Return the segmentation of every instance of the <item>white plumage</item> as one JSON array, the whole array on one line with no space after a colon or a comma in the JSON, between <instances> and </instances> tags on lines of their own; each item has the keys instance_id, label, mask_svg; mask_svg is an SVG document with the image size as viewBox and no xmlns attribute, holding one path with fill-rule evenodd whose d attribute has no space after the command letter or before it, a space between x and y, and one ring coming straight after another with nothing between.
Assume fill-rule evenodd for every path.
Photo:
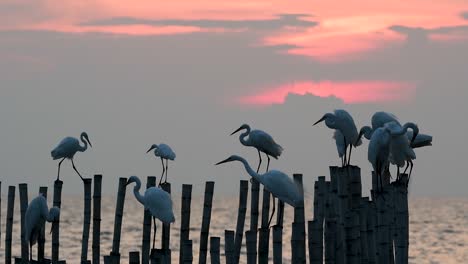
<instances>
[{"instance_id":1,"label":"white plumage","mask_svg":"<svg viewBox=\"0 0 468 264\"><path fill-rule=\"evenodd\" d=\"M24 238L29 245L30 249L30 262L32 259L32 246L38 242L45 239L45 237L42 237L42 231L45 227L45 221L52 222L57 221L59 217L60 213L60 209L57 207L52 207L49 212L46 199L42 194L32 200L29 204L26 211L25 216L24 224L25 228L24 234Z\"/></svg>"},{"instance_id":2,"label":"white plumage","mask_svg":"<svg viewBox=\"0 0 468 264\"><path fill-rule=\"evenodd\" d=\"M382 186L382 180L381 178L384 172L389 165L390 146L391 136L389 131L385 128L377 128L372 135L368 147L368 159L372 166L374 171L377 176L377 186Z\"/></svg>"},{"instance_id":3,"label":"white plumage","mask_svg":"<svg viewBox=\"0 0 468 264\"><path fill-rule=\"evenodd\" d=\"M246 130L245 132L240 134L239 139L242 145L246 146L250 146L256 148L258 152L259 158L259 162L257 172L258 173L262 160L260 152L266 153L267 159L267 167L266 171L268 171L269 167L270 160L270 156L276 159L282 154L283 148L278 144L274 140L269 134L261 130L251 130L250 125L244 124L232 133L230 134L232 135L244 129Z\"/></svg>"},{"instance_id":4,"label":"white plumage","mask_svg":"<svg viewBox=\"0 0 468 264\"><path fill-rule=\"evenodd\" d=\"M82 132L80 138L84 145L81 147L79 140L73 137L66 137L51 151L51 155L54 160L62 159L58 165L58 169L57 180L59 180L60 170L61 163L66 159L70 159L72 163L73 168L83 181L83 178L76 168L73 160L74 156L78 151L83 152L87 150L89 144L92 148L92 145L86 132Z\"/></svg>"},{"instance_id":5,"label":"white plumage","mask_svg":"<svg viewBox=\"0 0 468 264\"><path fill-rule=\"evenodd\" d=\"M172 206L172 202L170 194L160 188L156 187L151 187L146 190L143 197L140 193L141 183L140 179L136 176L131 176L127 181L127 186L133 182L137 183L136 184L133 190L134 195L137 200L144 206L145 210L149 210L153 218L154 229L153 242L153 247L154 249L156 226L155 219L158 219L162 222L167 224L170 223L175 222L175 219Z\"/></svg>"},{"instance_id":6,"label":"white plumage","mask_svg":"<svg viewBox=\"0 0 468 264\"><path fill-rule=\"evenodd\" d=\"M228 158L216 164L217 165L228 162L237 161L242 162L245 168L249 175L263 185L265 189L269 191L273 196L273 207L272 214L270 218L269 223L270 223L275 211L275 203L274 198L277 198L282 201L294 207L298 206L303 200L303 195L300 191L297 185L289 176L282 172L277 170L273 170L269 171L264 174L259 174L254 171L245 159L237 155L233 155Z\"/></svg>"},{"instance_id":7,"label":"white plumage","mask_svg":"<svg viewBox=\"0 0 468 264\"><path fill-rule=\"evenodd\" d=\"M409 178L411 177L411 173L413 168L413 164L412 160L416 159L416 155L414 151L411 146L411 144L417 136L419 132L418 127L413 123L407 123L402 127L398 122L392 121L385 124L384 126L392 135L390 143L390 162L395 165L396 165L398 170L397 175L397 180L400 175L399 168L407 165L407 166L404 172L405 173L409 166L410 168ZM411 142L408 138L408 128L412 128L412 135Z\"/></svg>"},{"instance_id":8,"label":"white plumage","mask_svg":"<svg viewBox=\"0 0 468 264\"><path fill-rule=\"evenodd\" d=\"M350 164L350 160L352 148L361 145L361 142L358 138L359 134L356 127L355 123L351 115L347 111L340 109L334 111L334 113L327 113L319 120L313 125L315 125L323 121L325 121L326 126L332 129L335 129L334 138L336 141L337 148L340 158L342 158L342 165L344 166ZM349 146L349 157L347 157L346 151Z\"/></svg>"},{"instance_id":9,"label":"white plumage","mask_svg":"<svg viewBox=\"0 0 468 264\"><path fill-rule=\"evenodd\" d=\"M166 177L165 182L167 182L168 162L168 160L175 160L176 156L175 152L166 144L160 143L162 144L156 145L158 144L153 144L149 150L148 149L147 153L154 149L154 154L156 157L160 157L162 165L163 170L159 184L160 185L161 185L164 174L166 174ZM164 165L164 160L166 160L166 165Z\"/></svg>"}]
</instances>

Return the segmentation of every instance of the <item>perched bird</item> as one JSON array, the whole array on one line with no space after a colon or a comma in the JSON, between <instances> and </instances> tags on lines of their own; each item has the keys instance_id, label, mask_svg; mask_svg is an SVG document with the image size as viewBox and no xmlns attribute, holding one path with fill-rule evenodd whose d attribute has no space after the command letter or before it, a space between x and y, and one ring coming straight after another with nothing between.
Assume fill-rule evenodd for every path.
<instances>
[{"instance_id":1,"label":"perched bird","mask_svg":"<svg viewBox=\"0 0 468 264\"><path fill-rule=\"evenodd\" d=\"M323 121L325 121L326 126L332 129L335 129L334 138L335 139L340 158L342 158L342 166L349 165L350 163L352 147L356 147L362 144L358 138L359 134L356 127L355 123L351 115L347 111L340 109L334 111L334 113L326 113L321 119L313 124L315 125ZM349 146L349 156L347 156L347 150ZM342 150L344 146L344 155Z\"/></svg>"},{"instance_id":2,"label":"perched bird","mask_svg":"<svg viewBox=\"0 0 468 264\"><path fill-rule=\"evenodd\" d=\"M49 210L47 205L47 201L44 196L41 194L32 200L29 204L26 211L25 216L24 224L25 228L24 235L25 242L29 244L30 250L30 261L32 261L32 246L39 241L44 241L45 239L42 234L42 230L44 230L45 226L45 221L49 222L53 222L58 221L60 213L60 209L57 207L53 207Z\"/></svg>"},{"instance_id":3,"label":"perched bird","mask_svg":"<svg viewBox=\"0 0 468 264\"><path fill-rule=\"evenodd\" d=\"M261 153L262 152L266 154L268 162L267 163L267 167L266 171L268 171L269 167L270 160L270 156L276 159L282 154L283 148L278 144L274 140L269 134L261 130L251 130L250 125L244 124L231 134L233 135L240 131L245 129L246 131L240 134L239 139L242 145L246 146L250 146L256 148L258 152L259 159L259 163L257 169L257 173L259 172L260 166L262 162Z\"/></svg>"},{"instance_id":4,"label":"perched bird","mask_svg":"<svg viewBox=\"0 0 468 264\"><path fill-rule=\"evenodd\" d=\"M154 229L153 236L153 249L155 246L156 224L156 218L164 223L168 224L176 221L175 219L172 207L172 202L170 194L158 187L151 187L146 190L143 197L139 192L141 187L141 183L140 179L136 176L131 176L127 181L127 186L133 182L137 183L136 184L133 190L135 198L144 206L145 210L149 210L153 218Z\"/></svg>"},{"instance_id":5,"label":"perched bird","mask_svg":"<svg viewBox=\"0 0 468 264\"><path fill-rule=\"evenodd\" d=\"M83 152L87 150L89 144L92 148L92 145L86 132L82 132L80 138L84 145L81 147L79 140L75 138L71 137L66 137L51 151L51 155L54 160L62 159L58 165L58 171L57 180L59 180L60 170L61 163L67 158L71 160L73 168L83 181L83 178L76 168L73 159L76 152Z\"/></svg>"},{"instance_id":6,"label":"perched bird","mask_svg":"<svg viewBox=\"0 0 468 264\"><path fill-rule=\"evenodd\" d=\"M166 176L165 183L167 182L168 161L169 160L175 160L176 156L176 155L173 151L169 146L165 144L161 144L157 145L158 144L153 144L149 150L148 149L147 153L154 149L154 154L156 157L160 157L162 165L163 170L159 184L160 186L164 175ZM166 165L164 165L164 160L166 160Z\"/></svg>"},{"instance_id":7,"label":"perched bird","mask_svg":"<svg viewBox=\"0 0 468 264\"><path fill-rule=\"evenodd\" d=\"M283 202L288 204L294 207L298 206L303 200L303 195L299 189L297 185L289 176L284 173L280 171L274 170L269 171L264 174L259 174L254 171L245 159L237 155L233 155L228 158L222 161L215 164L216 165L220 164L234 161L238 161L242 162L245 168L249 175L263 185L265 189L271 193L273 197L273 207L271 216L268 223L269 226L275 211L275 203L274 198L277 198Z\"/></svg>"},{"instance_id":8,"label":"perched bird","mask_svg":"<svg viewBox=\"0 0 468 264\"><path fill-rule=\"evenodd\" d=\"M358 141L363 135L366 139L370 140L373 131L380 127L383 127L385 124L393 121L400 125L401 125L396 116L390 113L380 111L373 114L371 121L373 127L366 126L362 127L359 134ZM418 148L432 145L432 136L424 134L419 134L419 133L411 144L411 148ZM412 131L408 131L407 134L408 139L412 139L413 135Z\"/></svg>"}]
</instances>

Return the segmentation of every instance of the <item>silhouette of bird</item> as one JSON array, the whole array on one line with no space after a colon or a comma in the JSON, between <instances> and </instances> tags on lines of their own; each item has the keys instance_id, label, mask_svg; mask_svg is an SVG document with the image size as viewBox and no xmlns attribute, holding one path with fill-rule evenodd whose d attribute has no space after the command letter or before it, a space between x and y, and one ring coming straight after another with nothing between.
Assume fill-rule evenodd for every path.
<instances>
[{"instance_id":1,"label":"silhouette of bird","mask_svg":"<svg viewBox=\"0 0 468 264\"><path fill-rule=\"evenodd\" d=\"M166 144L162 144L156 145L158 144L153 144L149 150L148 149L147 153L154 149L154 154L156 157L160 157L162 165L163 170L159 184L160 186L164 175L164 172L166 177L165 182L166 184L167 180L168 162L168 160L175 160L176 156L176 155L170 147ZM164 160L166 160L166 165L164 165Z\"/></svg>"},{"instance_id":2,"label":"silhouette of bird","mask_svg":"<svg viewBox=\"0 0 468 264\"><path fill-rule=\"evenodd\" d=\"M26 210L24 223L25 229L24 238L29 245L30 249L30 261L32 261L32 246L39 241L44 241L46 237L43 237L42 231L45 227L45 221L53 223L59 219L60 211L59 207L53 207L49 210L47 205L47 201L44 196L41 194L30 202ZM52 227L51 230L52 233Z\"/></svg>"},{"instance_id":3,"label":"silhouette of bird","mask_svg":"<svg viewBox=\"0 0 468 264\"><path fill-rule=\"evenodd\" d=\"M57 180L59 180L60 170L61 163L66 159L70 159L74 170L80 177L83 181L83 178L76 168L73 160L74 156L78 151L83 152L87 150L89 144L92 148L92 145L86 132L82 132L80 138L84 145L81 147L79 140L73 137L66 137L51 151L51 155L54 160L62 159L58 165L58 169Z\"/></svg>"},{"instance_id":4,"label":"silhouette of bird","mask_svg":"<svg viewBox=\"0 0 468 264\"><path fill-rule=\"evenodd\" d=\"M375 113L374 113L371 120L372 128L368 126L365 126L361 128L358 139L360 139L363 135L366 139L370 140L372 134L374 130L385 125L385 124L393 121L400 125L401 125L396 116L390 113L380 111ZM408 139L411 140L411 148L418 148L432 145L432 136L424 134L417 134L416 139L412 140L413 136L413 132L408 130L407 135Z\"/></svg>"},{"instance_id":5,"label":"silhouette of bird","mask_svg":"<svg viewBox=\"0 0 468 264\"><path fill-rule=\"evenodd\" d=\"M259 159L259 163L257 169L257 173L259 172L260 166L262 162L261 152L265 153L267 157L268 162L267 163L267 167L266 171L268 171L270 162L270 156L276 159L282 154L283 148L278 144L274 140L269 134L261 130L251 130L250 125L244 124L230 135L233 135L240 131L245 129L246 131L240 134L239 139L242 145L246 146L250 146L256 148L258 152Z\"/></svg>"},{"instance_id":6,"label":"silhouette of bird","mask_svg":"<svg viewBox=\"0 0 468 264\"><path fill-rule=\"evenodd\" d=\"M228 158L215 164L216 165L234 161L240 161L244 166L249 175L263 185L265 189L269 191L273 196L273 207L271 216L269 220L268 225L269 226L273 216L275 212L275 203L274 198L277 198L283 202L288 204L294 207L298 206L303 200L303 195L300 191L297 185L289 176L284 173L280 171L274 170L269 171L263 174L260 174L254 171L245 159L237 155L233 155Z\"/></svg>"},{"instance_id":7,"label":"silhouette of bird","mask_svg":"<svg viewBox=\"0 0 468 264\"><path fill-rule=\"evenodd\" d=\"M149 210L153 218L154 229L153 230L153 249L155 246L156 224L155 219L159 219L162 223L168 224L176 221L175 219L172 206L172 202L170 194L158 187L151 187L147 189L143 195L140 194L141 183L140 179L136 176L131 176L127 181L127 186L135 181L136 184L133 190L134 195L138 202L144 205L145 210Z\"/></svg>"},{"instance_id":8,"label":"silhouette of bird","mask_svg":"<svg viewBox=\"0 0 468 264\"><path fill-rule=\"evenodd\" d=\"M332 129L335 129L334 138L336 142L337 147L340 158L342 158L342 166L349 165L350 163L352 148L361 145L361 141L357 139L359 135L355 123L351 115L347 111L340 109L334 111L334 113L326 113L321 119L314 123L315 125L323 121L325 121L326 126ZM347 150L349 146L349 156L347 156Z\"/></svg>"}]
</instances>

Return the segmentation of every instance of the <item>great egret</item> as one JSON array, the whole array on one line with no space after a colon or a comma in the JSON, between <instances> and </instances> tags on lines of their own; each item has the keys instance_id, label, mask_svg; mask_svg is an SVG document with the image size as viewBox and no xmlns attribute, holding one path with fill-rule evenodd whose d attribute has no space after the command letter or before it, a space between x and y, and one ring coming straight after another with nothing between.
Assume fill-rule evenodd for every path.
<instances>
[{"instance_id":1,"label":"great egret","mask_svg":"<svg viewBox=\"0 0 468 264\"><path fill-rule=\"evenodd\" d=\"M47 201L42 194L32 200L29 204L26 211L25 216L24 224L25 228L24 238L29 245L30 249L30 260L32 264L32 246L37 243L35 242L42 241L46 238L42 236L42 231L45 227L45 221L50 222L54 222L58 220L60 213L60 209L57 207L53 207L49 210L47 205Z\"/></svg>"},{"instance_id":2,"label":"great egret","mask_svg":"<svg viewBox=\"0 0 468 264\"><path fill-rule=\"evenodd\" d=\"M334 111L334 113L326 113L321 119L314 123L315 125L323 121L325 121L326 126L332 129L338 130L340 132L335 132L334 135L336 142L339 154L340 156L341 141L344 145L344 160L342 157L342 166L349 165L351 156L352 148L361 145L361 141L357 139L359 134L354 121L351 115L347 111L340 109ZM349 155L347 158L347 149L349 146ZM342 139L337 138L342 135Z\"/></svg>"},{"instance_id":3,"label":"great egret","mask_svg":"<svg viewBox=\"0 0 468 264\"><path fill-rule=\"evenodd\" d=\"M382 127L387 123L391 122L395 122L399 125L401 125L396 116L392 114L387 112L380 111L375 113L374 113L371 119L372 127L368 126L365 126L361 128L358 139L360 139L363 135L366 139L370 140L372 134L375 129ZM416 137L411 143L411 148L418 148L432 145L432 136L424 134L417 133ZM412 141L413 135L412 131L408 131L407 134L408 139Z\"/></svg>"},{"instance_id":4,"label":"great egret","mask_svg":"<svg viewBox=\"0 0 468 264\"><path fill-rule=\"evenodd\" d=\"M83 178L76 168L73 159L76 152L83 152L87 150L89 144L92 148L92 145L86 132L82 132L80 138L84 145L81 147L79 140L73 137L66 137L51 151L51 155L54 160L62 159L58 165L58 171L57 180L59 180L60 170L61 163L67 158L71 160L73 168L83 181Z\"/></svg>"},{"instance_id":5,"label":"great egret","mask_svg":"<svg viewBox=\"0 0 468 264\"><path fill-rule=\"evenodd\" d=\"M284 173L280 171L274 170L269 171L264 174L259 174L254 171L245 159L237 155L233 155L228 158L215 164L216 165L220 164L234 161L238 161L242 162L245 168L249 175L263 185L265 189L269 191L273 196L273 207L271 216L269 220L268 225L269 226L273 216L275 212L275 203L274 199L275 197L284 202L294 207L298 206L303 200L303 196L299 189L297 185L289 176Z\"/></svg>"},{"instance_id":6,"label":"great egret","mask_svg":"<svg viewBox=\"0 0 468 264\"><path fill-rule=\"evenodd\" d=\"M153 236L153 249L155 246L156 224L156 218L164 223L168 224L176 221L173 212L172 206L172 202L170 194L158 187L151 187L146 190L143 197L139 192L141 187L141 183L140 179L136 176L131 176L127 181L127 186L133 182L137 183L136 184L133 190L134 195L137 200L144 206L145 210L149 210L153 218L154 229Z\"/></svg>"},{"instance_id":7,"label":"great egret","mask_svg":"<svg viewBox=\"0 0 468 264\"><path fill-rule=\"evenodd\" d=\"M165 172L166 176L165 182L167 182L168 161L169 160L175 160L176 156L176 155L170 147L166 144L162 144L156 145L158 144L153 144L149 150L148 149L147 153L154 149L154 154L156 157L160 157L162 165L163 170L159 184L160 186ZM166 165L164 165L164 160L166 160Z\"/></svg>"},{"instance_id":8,"label":"great egret","mask_svg":"<svg viewBox=\"0 0 468 264\"><path fill-rule=\"evenodd\" d=\"M266 154L268 162L267 163L267 167L266 171L268 172L270 160L270 156L276 159L282 154L283 148L278 144L274 140L269 134L261 130L251 130L250 125L244 124L231 134L232 136L243 129L247 130L245 132L240 134L239 139L241 143L245 146L249 146L253 147L257 149L259 158L259 162L257 170L257 174L259 172L260 166L262 162L261 153L262 152ZM247 135L249 137L246 139Z\"/></svg>"}]
</instances>

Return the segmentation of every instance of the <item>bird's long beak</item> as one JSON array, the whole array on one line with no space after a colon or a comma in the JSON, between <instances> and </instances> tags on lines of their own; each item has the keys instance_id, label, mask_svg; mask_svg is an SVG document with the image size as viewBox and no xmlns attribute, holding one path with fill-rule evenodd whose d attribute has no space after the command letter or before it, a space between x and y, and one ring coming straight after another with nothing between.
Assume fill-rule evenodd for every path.
<instances>
[{"instance_id":1,"label":"bird's long beak","mask_svg":"<svg viewBox=\"0 0 468 264\"><path fill-rule=\"evenodd\" d=\"M230 134L230 135L234 135L235 134L241 130L242 130L242 127L239 128Z\"/></svg>"},{"instance_id":2,"label":"bird's long beak","mask_svg":"<svg viewBox=\"0 0 468 264\"><path fill-rule=\"evenodd\" d=\"M313 126L314 126L319 123L325 120L325 116L322 117L322 118L313 124Z\"/></svg>"},{"instance_id":3,"label":"bird's long beak","mask_svg":"<svg viewBox=\"0 0 468 264\"><path fill-rule=\"evenodd\" d=\"M154 149L153 145L146 153L148 153L152 150Z\"/></svg>"},{"instance_id":4,"label":"bird's long beak","mask_svg":"<svg viewBox=\"0 0 468 264\"><path fill-rule=\"evenodd\" d=\"M414 142L418 134L413 132L413 137L412 135L411 143L415 143Z\"/></svg>"},{"instance_id":5,"label":"bird's long beak","mask_svg":"<svg viewBox=\"0 0 468 264\"><path fill-rule=\"evenodd\" d=\"M93 147L89 139L87 139L88 143L89 143L90 147Z\"/></svg>"},{"instance_id":6,"label":"bird's long beak","mask_svg":"<svg viewBox=\"0 0 468 264\"><path fill-rule=\"evenodd\" d=\"M357 139L355 143L354 141L354 145L358 145L357 144L361 138L363 134L363 133L364 132L360 131Z\"/></svg>"},{"instance_id":7,"label":"bird's long beak","mask_svg":"<svg viewBox=\"0 0 468 264\"><path fill-rule=\"evenodd\" d=\"M229 159L231 158L228 158L215 164L215 166L218 165L232 161Z\"/></svg>"}]
</instances>

